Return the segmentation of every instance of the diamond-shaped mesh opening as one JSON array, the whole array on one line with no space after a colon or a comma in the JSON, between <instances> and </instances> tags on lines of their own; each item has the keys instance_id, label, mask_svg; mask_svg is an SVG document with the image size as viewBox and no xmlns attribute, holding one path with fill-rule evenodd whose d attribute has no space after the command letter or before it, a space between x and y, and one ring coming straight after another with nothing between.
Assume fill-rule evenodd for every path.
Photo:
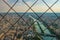
<instances>
[{"instance_id":1,"label":"diamond-shaped mesh opening","mask_svg":"<svg viewBox=\"0 0 60 40\"><path fill-rule=\"evenodd\" d=\"M40 17L46 24L47 22L47 25L49 25L53 23L58 17L55 15L56 13L55 14L51 12L50 13L50 9L49 11L45 13L45 14Z\"/></svg>"},{"instance_id":2,"label":"diamond-shaped mesh opening","mask_svg":"<svg viewBox=\"0 0 60 40\"><path fill-rule=\"evenodd\" d=\"M29 26L33 25L35 23L30 20L34 20L32 19L34 18L37 18L38 20L38 14L30 10L22 17L25 21L26 21ZM29 12L30 11L32 12ZM32 17L33 17L33 18L32 18Z\"/></svg>"},{"instance_id":3,"label":"diamond-shaped mesh opening","mask_svg":"<svg viewBox=\"0 0 60 40\"><path fill-rule=\"evenodd\" d=\"M34 12L40 13L41 12L45 12L48 8L43 2L42 0L38 0L34 6L31 8L35 11ZM44 5L44 6L43 7L43 5Z\"/></svg>"},{"instance_id":4,"label":"diamond-shaped mesh opening","mask_svg":"<svg viewBox=\"0 0 60 40\"><path fill-rule=\"evenodd\" d=\"M27 27L28 26L29 26L28 22L24 20L28 20L27 19L23 20L24 19L20 19L16 24L16 26L23 28Z\"/></svg>"},{"instance_id":5,"label":"diamond-shaped mesh opening","mask_svg":"<svg viewBox=\"0 0 60 40\"><path fill-rule=\"evenodd\" d=\"M30 9L21 1L23 0L19 0L13 8L15 11L19 13L26 12L26 10ZM19 5L18 6L18 4L19 4ZM16 11L16 9L17 9L17 10Z\"/></svg>"},{"instance_id":6,"label":"diamond-shaped mesh opening","mask_svg":"<svg viewBox=\"0 0 60 40\"><path fill-rule=\"evenodd\" d=\"M6 20L7 20L12 24L14 24L19 18L19 17L15 12L11 12L9 13L5 16Z\"/></svg>"}]
</instances>

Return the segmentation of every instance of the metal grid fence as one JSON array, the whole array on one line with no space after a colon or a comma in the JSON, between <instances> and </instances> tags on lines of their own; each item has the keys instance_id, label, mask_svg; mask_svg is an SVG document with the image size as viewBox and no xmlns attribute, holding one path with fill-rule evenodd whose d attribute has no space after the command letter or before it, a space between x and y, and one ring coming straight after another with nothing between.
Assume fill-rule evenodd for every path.
<instances>
[{"instance_id":1,"label":"metal grid fence","mask_svg":"<svg viewBox=\"0 0 60 40\"><path fill-rule=\"evenodd\" d=\"M12 8L16 5L16 2L17 4L19 0L16 0L16 1L12 6L9 4L4 0L1 0L10 8L5 14L5 15L0 14L0 15L2 18L1 17L0 22L3 20L5 20L9 23L12 27L9 28L8 28L6 32L3 32L3 36L1 33L2 37L1 35L0 40L6 40L6 39L4 39L6 36L9 38L11 37L8 37L8 35L6 35L11 29L13 27L13 28L16 27L15 29L15 33L12 34L14 34L12 38L11 39L11 40L15 40L16 39L17 40L16 35L17 37L18 32L18 28L20 27L14 26L20 21L18 20L23 20L23 22L27 23L25 24L29 26L28 29L32 27L36 21L30 24L32 25L29 25L27 21L26 22L24 18L23 18L27 13L29 10L33 11L34 14L38 17L37 20L42 21L44 24L45 22L45 24L48 30L50 26L56 22L59 18L59 17L54 11L53 9L52 11L52 7L60 0L56 0L51 6L48 5L50 4L48 4L43 0L42 0L43 2L48 8L45 12L41 13L43 14L39 16L38 15L32 8L37 2L39 0L36 0L30 7L29 4L26 3L25 0L22 0L22 2L30 9L25 10L27 11L22 14L24 15L21 15ZM52 23L48 25L41 17L45 16L43 15L46 14L47 10L48 11L51 10L53 14L57 17ZM6 19L6 17L9 13L12 9L16 14L16 16L17 14L19 18L16 22L15 20L15 23L12 24L9 20ZM60 36L58 35L54 32L54 35L48 34L45 35L44 33L40 33L38 34L42 36L53 37L51 40L53 40L54 37L58 38L56 39L59 40ZM44 32L46 30L45 28ZM23 34L25 32L24 30ZM8 40L9 40L8 38L7 40ZM50 20L50 22L51 22L51 21ZM19 25L20 25L20 24L19 23ZM21 28L21 30L22 30L22 29Z\"/></svg>"}]
</instances>

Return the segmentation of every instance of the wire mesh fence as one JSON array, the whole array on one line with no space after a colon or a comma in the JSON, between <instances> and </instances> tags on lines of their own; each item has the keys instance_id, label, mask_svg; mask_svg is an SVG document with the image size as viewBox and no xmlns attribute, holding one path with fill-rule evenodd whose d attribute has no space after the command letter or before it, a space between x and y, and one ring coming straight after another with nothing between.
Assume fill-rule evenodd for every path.
<instances>
[{"instance_id":1,"label":"wire mesh fence","mask_svg":"<svg viewBox=\"0 0 60 40\"><path fill-rule=\"evenodd\" d=\"M54 10L52 10L52 7L60 0L57 0L50 7L49 4L47 2L45 2L45 0L42 0L43 3L49 8L44 12L42 14L40 13L39 14L33 10L32 8L39 0L37 0L35 2L29 6L29 4L28 3L27 4L25 0L22 0L22 1L29 8L24 12L23 13L20 13L15 10L14 10L14 7L18 3L19 0L16 0L12 6L7 2L5 0L2 0L9 7L9 10L6 13L0 13L0 40L60 40L60 34L59 33L60 33L59 29L60 30L60 21L59 20L60 20L60 16L58 16L59 14L57 15L57 13L54 12ZM50 14L49 13L46 13L47 11L51 10L52 13L50 13ZM51 16L50 18L48 17L49 15L51 15L51 14L54 15L54 17ZM10 13L11 10L13 10L14 11L14 13ZM29 10L31 10L32 11L32 13L28 13ZM46 14L49 14L48 16L46 16ZM45 17L47 17L45 18ZM40 15L41 14L41 15ZM36 18L37 17L37 18ZM55 18L54 18L55 17ZM38 27L38 28L37 28Z\"/></svg>"}]
</instances>

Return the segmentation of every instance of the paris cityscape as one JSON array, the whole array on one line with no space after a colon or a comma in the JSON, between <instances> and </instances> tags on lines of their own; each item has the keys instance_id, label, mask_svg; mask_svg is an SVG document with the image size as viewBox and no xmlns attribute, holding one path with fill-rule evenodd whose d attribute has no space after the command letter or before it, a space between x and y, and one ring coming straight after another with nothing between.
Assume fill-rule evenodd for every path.
<instances>
[{"instance_id":1,"label":"paris cityscape","mask_svg":"<svg viewBox=\"0 0 60 40\"><path fill-rule=\"evenodd\" d=\"M0 40L60 40L60 0L0 0Z\"/></svg>"}]
</instances>

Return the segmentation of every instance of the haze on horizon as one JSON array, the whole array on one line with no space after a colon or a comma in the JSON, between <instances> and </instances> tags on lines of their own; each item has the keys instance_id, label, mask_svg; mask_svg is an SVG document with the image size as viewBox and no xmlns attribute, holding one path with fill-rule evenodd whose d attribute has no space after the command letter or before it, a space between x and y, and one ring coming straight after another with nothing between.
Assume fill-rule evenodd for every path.
<instances>
[{"instance_id":1,"label":"haze on horizon","mask_svg":"<svg viewBox=\"0 0 60 40\"><path fill-rule=\"evenodd\" d=\"M43 2L42 0L38 0L37 3L31 8L36 12L45 12L48 8ZM24 12L29 9L29 7L25 5L22 1L22 0L19 0L15 6L12 8L17 12ZM0 0L0 12L6 12L10 9L3 1L3 0ZM60 12L60 0L51 8L54 12ZM24 0L30 7L36 0ZM45 0L46 3L50 6L57 0ZM9 5L11 5L12 6L16 0L4 0L9 3ZM10 12L14 12L12 9ZM30 9L28 12L32 12ZM50 12L51 12L51 10L47 11Z\"/></svg>"}]
</instances>

